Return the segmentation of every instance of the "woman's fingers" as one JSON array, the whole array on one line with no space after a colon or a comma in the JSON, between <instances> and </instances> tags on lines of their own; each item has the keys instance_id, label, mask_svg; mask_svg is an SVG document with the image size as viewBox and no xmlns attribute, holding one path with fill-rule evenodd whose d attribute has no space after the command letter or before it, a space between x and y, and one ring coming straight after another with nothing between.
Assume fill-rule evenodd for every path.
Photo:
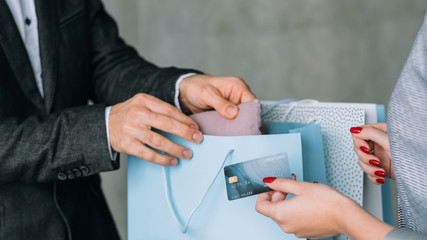
<instances>
[{"instance_id":1,"label":"woman's fingers","mask_svg":"<svg viewBox=\"0 0 427 240\"><path fill-rule=\"evenodd\" d=\"M378 129L382 131L387 133L387 124L385 123L376 123L372 124L367 124L363 126L369 127L373 127Z\"/></svg>"},{"instance_id":2,"label":"woman's fingers","mask_svg":"<svg viewBox=\"0 0 427 240\"><path fill-rule=\"evenodd\" d=\"M383 168L374 166L370 164L367 164L361 161L358 162L359 165L364 171L367 175L371 182L372 182L375 184L384 184L385 182L385 178L386 174L384 169Z\"/></svg>"},{"instance_id":3,"label":"woman's fingers","mask_svg":"<svg viewBox=\"0 0 427 240\"><path fill-rule=\"evenodd\" d=\"M271 202L277 202L285 200L288 194L286 193L285 193L278 191L274 191L272 194L271 198Z\"/></svg>"},{"instance_id":4,"label":"woman's fingers","mask_svg":"<svg viewBox=\"0 0 427 240\"><path fill-rule=\"evenodd\" d=\"M264 215L269 217L273 217L275 213L276 212L274 203L272 201L272 193L270 192L265 192L267 193L263 193L259 194L256 203L256 211Z\"/></svg>"},{"instance_id":5,"label":"woman's fingers","mask_svg":"<svg viewBox=\"0 0 427 240\"><path fill-rule=\"evenodd\" d=\"M365 140L365 142L367 141L371 141L377 144L382 146L385 149L389 149L389 141L387 132L384 131L378 128L373 125L364 125L366 126L359 127L355 127L350 129L353 135L353 140L358 139ZM368 143L367 143L363 145L359 144L361 145L358 147L364 146L371 150ZM356 141L355 143L355 148L356 146ZM360 140L358 143L361 143ZM384 126L381 127L384 128Z\"/></svg>"}]
</instances>

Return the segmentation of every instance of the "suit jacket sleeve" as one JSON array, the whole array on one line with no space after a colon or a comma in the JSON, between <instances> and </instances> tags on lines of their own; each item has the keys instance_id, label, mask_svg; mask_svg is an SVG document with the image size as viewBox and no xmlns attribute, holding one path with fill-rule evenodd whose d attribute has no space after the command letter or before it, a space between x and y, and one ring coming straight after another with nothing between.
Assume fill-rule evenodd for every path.
<instances>
[{"instance_id":1,"label":"suit jacket sleeve","mask_svg":"<svg viewBox=\"0 0 427 240\"><path fill-rule=\"evenodd\" d=\"M117 169L119 165L119 161L111 161L109 154L106 132L105 117L105 105L111 105L125 100L140 92L148 93L168 102L173 103L175 83L179 76L186 73L199 71L189 69L165 68L160 68L146 61L138 55L134 49L128 46L119 38L116 25L112 19L105 11L99 0L82 1L87 15L86 26L74 26L74 29L89 29L79 33L78 39L88 39L87 43L90 47L90 53L88 59L89 73L85 72L81 73L82 78L75 81L82 82L85 76L89 76L87 82L75 85L71 91L57 85L55 101L52 112L48 114L44 113L42 103L36 110L19 91L13 92L20 87L13 81L0 81L0 95L7 102L1 102L0 125L0 182L46 182L87 176L101 172ZM66 54L70 54L71 66L81 61L86 63L86 59L74 59L72 54L79 55L78 49L74 49L70 52L62 49ZM69 69L64 72L60 72L58 81L73 81L67 74L70 69L65 66L58 69ZM89 106L84 106L87 102L87 98L91 98L99 105ZM2 74L6 79L12 78L8 71ZM76 86L81 86L79 93ZM17 44L18 49L24 46ZM59 59L67 59L64 55ZM19 36L17 30L15 36ZM64 4L70 3L60 1Z\"/></svg>"},{"instance_id":2,"label":"suit jacket sleeve","mask_svg":"<svg viewBox=\"0 0 427 240\"><path fill-rule=\"evenodd\" d=\"M0 141L0 182L45 182L69 179L91 175L103 171L118 169L118 161L111 161L108 150L105 121L105 107L101 105L94 105L67 109L58 114L52 114L43 117L33 116L24 119L18 118L10 118L0 119L0 130L1 134Z\"/></svg>"},{"instance_id":3,"label":"suit jacket sleeve","mask_svg":"<svg viewBox=\"0 0 427 240\"><path fill-rule=\"evenodd\" d=\"M92 65L93 99L97 102L103 102L109 105L124 101L138 93L146 93L159 98L171 104L174 102L175 84L179 76L188 73L200 73L199 71L191 69L179 69L174 67L160 68L140 57L133 48L125 44L118 34L117 26L113 19L107 14L101 2L97 0L92 0L89 6L89 15L91 27Z\"/></svg>"}]
</instances>

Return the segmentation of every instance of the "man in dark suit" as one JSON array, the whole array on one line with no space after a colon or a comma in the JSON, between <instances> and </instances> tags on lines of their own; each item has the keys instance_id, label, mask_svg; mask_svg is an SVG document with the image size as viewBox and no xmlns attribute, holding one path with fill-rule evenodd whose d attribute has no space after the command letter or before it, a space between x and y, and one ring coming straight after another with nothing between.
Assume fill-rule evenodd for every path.
<instances>
[{"instance_id":1,"label":"man in dark suit","mask_svg":"<svg viewBox=\"0 0 427 240\"><path fill-rule=\"evenodd\" d=\"M177 164L177 158L189 159L192 154L191 150L175 144L153 132L151 128L161 129L197 143L203 139L196 123L172 105L180 106L185 113L204 111L213 107L225 117L234 118L238 112L237 104L255 99L243 80L232 77L216 77L204 75L194 69L160 68L145 60L119 38L116 25L113 20L105 11L99 0L6 0L0 2L0 239L115 239L119 237L100 188L99 172L114 170L120 166L115 152L125 152L158 164L172 166ZM153 151L148 146L163 150L171 155L161 154ZM88 106L88 100L92 100L96 104Z\"/></svg>"}]
</instances>

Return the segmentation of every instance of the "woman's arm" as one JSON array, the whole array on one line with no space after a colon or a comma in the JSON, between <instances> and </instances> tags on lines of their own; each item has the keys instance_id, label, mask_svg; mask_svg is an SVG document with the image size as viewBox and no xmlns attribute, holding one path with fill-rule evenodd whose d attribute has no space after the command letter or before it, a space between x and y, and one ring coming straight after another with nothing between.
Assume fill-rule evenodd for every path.
<instances>
[{"instance_id":1,"label":"woman's arm","mask_svg":"<svg viewBox=\"0 0 427 240\"><path fill-rule=\"evenodd\" d=\"M280 199L272 199L273 193L271 192L261 194L258 198L256 206L256 210L260 213L273 219L281 228L285 233L294 233L296 237L313 238L321 238L334 236L340 234L344 234L348 236L352 239L365 240L382 240L394 228L382 222L367 212L355 202L327 185L303 182L296 181L282 178L278 178L267 185L274 190L284 193L290 193L296 196L285 201L285 195Z\"/></svg>"}]
</instances>

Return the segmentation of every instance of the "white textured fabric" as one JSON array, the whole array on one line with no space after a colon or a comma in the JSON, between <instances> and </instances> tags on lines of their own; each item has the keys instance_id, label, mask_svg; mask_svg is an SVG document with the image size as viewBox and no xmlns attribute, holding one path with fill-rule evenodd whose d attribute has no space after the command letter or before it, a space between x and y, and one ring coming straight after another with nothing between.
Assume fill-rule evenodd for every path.
<instances>
[{"instance_id":1,"label":"white textured fabric","mask_svg":"<svg viewBox=\"0 0 427 240\"><path fill-rule=\"evenodd\" d=\"M109 147L109 151L111 159L115 161L117 158L118 153L112 149L110 142L109 127L109 117L111 109L111 106L107 107L106 106L105 113L106 131L107 135L107 142Z\"/></svg>"},{"instance_id":2,"label":"white textured fabric","mask_svg":"<svg viewBox=\"0 0 427 240\"><path fill-rule=\"evenodd\" d=\"M385 238L385 240L425 240L427 239L427 235L404 229L395 229L390 232L389 232Z\"/></svg>"},{"instance_id":3,"label":"white textured fabric","mask_svg":"<svg viewBox=\"0 0 427 240\"><path fill-rule=\"evenodd\" d=\"M25 46L27 53L29 57L38 89L42 97L44 96L44 93L42 81L42 72L40 52L39 45L38 24L34 0L6 0L6 1L12 14Z\"/></svg>"},{"instance_id":4,"label":"white textured fabric","mask_svg":"<svg viewBox=\"0 0 427 240\"><path fill-rule=\"evenodd\" d=\"M427 234L427 130L427 18L426 18L418 34L412 50L390 99L388 115L388 126L392 158L396 179L398 193L399 223L399 227Z\"/></svg>"}]
</instances>

